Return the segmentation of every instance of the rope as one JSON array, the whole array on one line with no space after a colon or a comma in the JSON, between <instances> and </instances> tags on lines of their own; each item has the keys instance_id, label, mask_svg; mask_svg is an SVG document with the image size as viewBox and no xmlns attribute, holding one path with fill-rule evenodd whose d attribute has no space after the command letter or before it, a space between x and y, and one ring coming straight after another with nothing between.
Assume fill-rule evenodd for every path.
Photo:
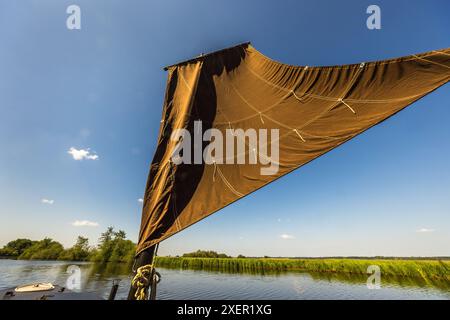
<instances>
[{"instance_id":1,"label":"rope","mask_svg":"<svg viewBox=\"0 0 450 320\"><path fill-rule=\"evenodd\" d=\"M342 99L338 100L352 111L352 113L356 114L355 110L348 104Z\"/></svg>"},{"instance_id":2,"label":"rope","mask_svg":"<svg viewBox=\"0 0 450 320\"><path fill-rule=\"evenodd\" d=\"M416 58L420 60L422 60L426 62L438 65L444 67L448 69L450 69L450 66L445 65L437 62L433 61L420 57L416 55L412 55Z\"/></svg>"},{"instance_id":3,"label":"rope","mask_svg":"<svg viewBox=\"0 0 450 320\"><path fill-rule=\"evenodd\" d=\"M153 264L148 264L140 267L136 270L136 274L132 280L132 285L136 290L134 295L136 300L146 300L148 295L148 291L151 284L151 292L150 297L153 301L156 296L156 284L160 282L161 276L155 269L157 252L159 248L159 243L155 244L155 249L153 253L153 259L152 257Z\"/></svg>"},{"instance_id":4,"label":"rope","mask_svg":"<svg viewBox=\"0 0 450 320\"><path fill-rule=\"evenodd\" d=\"M231 125L230 121L228 121L229 128L232 135L234 136L234 131Z\"/></svg>"},{"instance_id":5,"label":"rope","mask_svg":"<svg viewBox=\"0 0 450 320\"><path fill-rule=\"evenodd\" d=\"M143 266L142 266L137 269L136 274L132 280L132 285L135 289L136 287L135 296L136 300L146 300L146 299L148 293L148 289L151 282L151 277L153 269L154 269L153 264L148 264Z\"/></svg>"},{"instance_id":6,"label":"rope","mask_svg":"<svg viewBox=\"0 0 450 320\"><path fill-rule=\"evenodd\" d=\"M291 90L292 93L297 100L302 101L302 98L298 97L296 93L294 92L296 91Z\"/></svg>"},{"instance_id":7,"label":"rope","mask_svg":"<svg viewBox=\"0 0 450 320\"><path fill-rule=\"evenodd\" d=\"M233 193L239 197L243 197L244 195L235 189L231 184L225 177L221 171L219 167L217 167L217 171L225 184L230 190Z\"/></svg>"},{"instance_id":8,"label":"rope","mask_svg":"<svg viewBox=\"0 0 450 320\"><path fill-rule=\"evenodd\" d=\"M300 138L303 142L307 142L306 141L298 131L297 129L293 129L294 132L295 130L295 132Z\"/></svg>"},{"instance_id":9,"label":"rope","mask_svg":"<svg viewBox=\"0 0 450 320\"><path fill-rule=\"evenodd\" d=\"M260 119L262 123L263 124L264 124L264 120L263 119L262 114L263 113L259 112Z\"/></svg>"},{"instance_id":10,"label":"rope","mask_svg":"<svg viewBox=\"0 0 450 320\"><path fill-rule=\"evenodd\" d=\"M317 116L303 124L299 129L303 129L311 123L319 118L325 113L330 111L340 104L344 104L354 115L356 112L344 99L361 74L361 72L367 64L363 62L359 64L359 68L355 73L340 98L322 96L313 94L307 94L305 91L300 97L295 93L294 89L288 89L275 84L265 79L255 72L250 67L246 66L248 70L261 80L274 87L282 91L289 92L281 100L273 104L264 110L260 110L254 106L247 100L242 95L232 83L231 86L232 88L245 104L258 113L256 114L233 121L233 124L253 117L259 115L261 123L265 124L263 117L263 113L268 111L277 106L282 101L290 95L293 95L296 100L301 101L306 97L316 98L332 102L335 102ZM411 96L399 98L378 100L372 99L363 100L346 98L347 101L355 102L378 103L407 100L422 95L420 94ZM234 188L225 177L214 161L213 181L215 181L215 175L217 171L228 188L235 194L240 197L244 196ZM296 128L292 128L289 126L274 119L266 114L264 114L269 120L289 130L293 130L304 143L306 141ZM302 72L294 88L303 80L306 71L309 67L305 67ZM413 55L412 57L449 68L448 66ZM223 114L226 120L224 123L220 122L216 123L216 125L228 124L229 129L234 131L228 118ZM257 158L257 153L254 147L252 150L254 154L255 158ZM339 138L333 137L322 137L325 138L330 138L339 140ZM287 135L288 133L278 138L278 140ZM319 136L310 135L317 138ZM247 150L243 153L246 154ZM247 144L244 139L244 143Z\"/></svg>"},{"instance_id":11,"label":"rope","mask_svg":"<svg viewBox=\"0 0 450 320\"><path fill-rule=\"evenodd\" d=\"M213 176L212 177L214 183L215 181L215 177L217 169L217 166L215 161L213 161L214 167Z\"/></svg>"},{"instance_id":12,"label":"rope","mask_svg":"<svg viewBox=\"0 0 450 320\"><path fill-rule=\"evenodd\" d=\"M436 50L432 51L439 54L441 54L445 55L450 56L450 54L448 53Z\"/></svg>"}]
</instances>

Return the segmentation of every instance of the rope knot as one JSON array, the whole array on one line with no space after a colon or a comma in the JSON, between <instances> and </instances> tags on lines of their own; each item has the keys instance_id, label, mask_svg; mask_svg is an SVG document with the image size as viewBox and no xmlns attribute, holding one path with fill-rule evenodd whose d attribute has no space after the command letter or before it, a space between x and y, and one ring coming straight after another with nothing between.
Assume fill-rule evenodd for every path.
<instances>
[{"instance_id":1,"label":"rope knot","mask_svg":"<svg viewBox=\"0 0 450 320\"><path fill-rule=\"evenodd\" d=\"M145 300L148 292L148 289L151 283L151 277L153 270L153 264L149 264L140 267L137 269L135 277L132 280L132 286L137 289L136 290L135 295L136 300Z\"/></svg>"}]
</instances>

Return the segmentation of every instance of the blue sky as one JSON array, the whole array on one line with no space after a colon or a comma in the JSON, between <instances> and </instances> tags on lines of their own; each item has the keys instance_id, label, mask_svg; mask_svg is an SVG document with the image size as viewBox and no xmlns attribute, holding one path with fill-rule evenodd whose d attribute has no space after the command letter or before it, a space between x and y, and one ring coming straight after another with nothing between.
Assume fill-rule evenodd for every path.
<instances>
[{"instance_id":1,"label":"blue sky","mask_svg":"<svg viewBox=\"0 0 450 320\"><path fill-rule=\"evenodd\" d=\"M100 233L109 225L125 230L130 238L136 242L139 227L141 203L149 166L155 147L165 87L166 75L162 67L184 59L249 40L259 51L276 60L295 65L336 65L391 58L450 46L449 1L236 1L209 1L21 0L0 0L0 149L0 245L18 237L38 239L48 236L70 246L78 234L88 236L94 244ZM362 255L450 255L450 150L447 145L450 138L450 88L448 84L399 114L328 154L162 243L160 254L176 254L201 248L222 251L231 254L297 256ZM366 9L372 3L381 7L382 30L368 30ZM81 30L68 30L66 9L72 3L81 7ZM76 160L68 152L71 147L88 151L99 159ZM87 220L95 225L73 226L74 222Z\"/></svg>"}]
</instances>

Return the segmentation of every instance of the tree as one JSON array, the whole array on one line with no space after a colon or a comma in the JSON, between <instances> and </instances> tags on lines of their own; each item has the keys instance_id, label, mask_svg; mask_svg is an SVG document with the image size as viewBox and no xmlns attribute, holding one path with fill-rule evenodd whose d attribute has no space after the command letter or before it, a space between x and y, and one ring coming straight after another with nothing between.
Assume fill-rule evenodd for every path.
<instances>
[{"instance_id":1,"label":"tree","mask_svg":"<svg viewBox=\"0 0 450 320\"><path fill-rule=\"evenodd\" d=\"M108 262L114 248L113 247L114 243L113 245L114 228L112 227L108 227L106 231L101 234L96 252L95 253L92 258L93 261L102 262Z\"/></svg>"},{"instance_id":2,"label":"tree","mask_svg":"<svg viewBox=\"0 0 450 320\"><path fill-rule=\"evenodd\" d=\"M28 248L34 243L34 241L27 239L20 239L20 238L13 241L8 242L0 251L0 256L11 256L15 257L19 256Z\"/></svg>"},{"instance_id":3,"label":"tree","mask_svg":"<svg viewBox=\"0 0 450 320\"><path fill-rule=\"evenodd\" d=\"M54 241L49 238L44 238L43 240L35 242L29 247L18 257L19 259L40 260L57 260L60 255L64 249L62 245L58 242Z\"/></svg>"},{"instance_id":4,"label":"tree","mask_svg":"<svg viewBox=\"0 0 450 320\"><path fill-rule=\"evenodd\" d=\"M81 236L78 236L76 243L74 246L68 249L63 251L60 255L58 259L60 260L83 261L87 261L92 251L89 245L89 239Z\"/></svg>"},{"instance_id":5,"label":"tree","mask_svg":"<svg viewBox=\"0 0 450 320\"><path fill-rule=\"evenodd\" d=\"M91 260L99 262L131 262L134 256L136 247L132 241L126 239L126 233L122 230L115 232L113 227L109 227L101 236L99 240L99 244L97 250L92 256Z\"/></svg>"},{"instance_id":6,"label":"tree","mask_svg":"<svg viewBox=\"0 0 450 320\"><path fill-rule=\"evenodd\" d=\"M198 250L195 252L187 253L183 254L183 257L190 257L209 258L229 258L229 256L223 253L220 253L220 254L214 251L210 251Z\"/></svg>"}]
</instances>

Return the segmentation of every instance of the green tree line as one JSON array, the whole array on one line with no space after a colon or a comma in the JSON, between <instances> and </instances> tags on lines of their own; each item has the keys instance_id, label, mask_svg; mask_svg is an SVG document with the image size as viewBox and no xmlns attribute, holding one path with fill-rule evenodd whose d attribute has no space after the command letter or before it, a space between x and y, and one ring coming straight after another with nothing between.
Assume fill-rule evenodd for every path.
<instances>
[{"instance_id":1,"label":"green tree line","mask_svg":"<svg viewBox=\"0 0 450 320\"><path fill-rule=\"evenodd\" d=\"M131 263L135 253L136 245L130 240L126 239L126 234L123 230L115 231L113 227L109 227L106 231L102 233L97 246L90 246L89 241L86 237L79 236L76 242L72 247L65 249L62 244L49 238L37 241L33 241L29 239L17 239L6 244L0 251L0 257L6 257L27 260L55 260L78 261L111 262L122 262Z\"/></svg>"},{"instance_id":2,"label":"green tree line","mask_svg":"<svg viewBox=\"0 0 450 320\"><path fill-rule=\"evenodd\" d=\"M206 258L229 258L231 257L223 253L217 253L216 251L212 251L196 250L198 251L183 254L183 257Z\"/></svg>"}]
</instances>

